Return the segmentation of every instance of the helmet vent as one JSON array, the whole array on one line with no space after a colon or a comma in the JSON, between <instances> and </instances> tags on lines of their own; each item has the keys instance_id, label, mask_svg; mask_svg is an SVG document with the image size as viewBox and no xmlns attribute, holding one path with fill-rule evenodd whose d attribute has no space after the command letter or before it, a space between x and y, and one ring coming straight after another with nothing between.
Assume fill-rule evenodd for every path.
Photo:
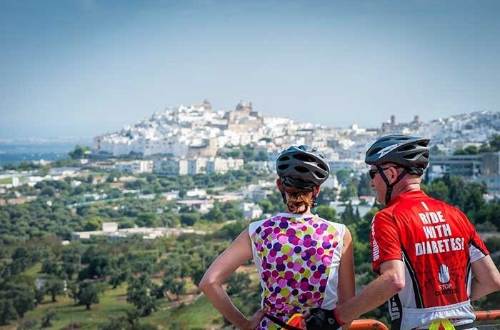
<instances>
[{"instance_id":1,"label":"helmet vent","mask_svg":"<svg viewBox=\"0 0 500 330\"><path fill-rule=\"evenodd\" d=\"M288 161L289 159L289 157L288 156L284 156L280 158L279 157L279 161Z\"/></svg>"},{"instance_id":2,"label":"helmet vent","mask_svg":"<svg viewBox=\"0 0 500 330\"><path fill-rule=\"evenodd\" d=\"M281 165L279 165L278 168L279 170L283 170L289 167L289 165L285 164Z\"/></svg>"},{"instance_id":3,"label":"helmet vent","mask_svg":"<svg viewBox=\"0 0 500 330\"><path fill-rule=\"evenodd\" d=\"M320 163L317 164L318 166L319 167L325 171L328 171L327 167L324 165Z\"/></svg>"},{"instance_id":4,"label":"helmet vent","mask_svg":"<svg viewBox=\"0 0 500 330\"><path fill-rule=\"evenodd\" d=\"M306 173L310 171L306 168L302 166L295 166L295 170L299 171L297 172Z\"/></svg>"},{"instance_id":5,"label":"helmet vent","mask_svg":"<svg viewBox=\"0 0 500 330\"><path fill-rule=\"evenodd\" d=\"M293 157L298 160L306 162L314 162L315 160L314 158L308 155L304 154L297 154L293 155Z\"/></svg>"},{"instance_id":6,"label":"helmet vent","mask_svg":"<svg viewBox=\"0 0 500 330\"><path fill-rule=\"evenodd\" d=\"M415 146L413 145L409 145L405 146L399 150L406 151L407 151L415 149Z\"/></svg>"},{"instance_id":7,"label":"helmet vent","mask_svg":"<svg viewBox=\"0 0 500 330\"><path fill-rule=\"evenodd\" d=\"M315 175L320 178L324 178L325 177L322 173L315 171L314 170Z\"/></svg>"},{"instance_id":8,"label":"helmet vent","mask_svg":"<svg viewBox=\"0 0 500 330\"><path fill-rule=\"evenodd\" d=\"M414 153L408 154L403 157L406 159L413 159L417 156L421 154L420 152L416 152Z\"/></svg>"}]
</instances>

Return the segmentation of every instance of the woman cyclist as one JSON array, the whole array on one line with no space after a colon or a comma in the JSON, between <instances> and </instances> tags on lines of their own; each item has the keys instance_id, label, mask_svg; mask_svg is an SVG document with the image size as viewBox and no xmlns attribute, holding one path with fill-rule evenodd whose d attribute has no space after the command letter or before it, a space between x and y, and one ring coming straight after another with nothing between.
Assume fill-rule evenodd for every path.
<instances>
[{"instance_id":1,"label":"woman cyclist","mask_svg":"<svg viewBox=\"0 0 500 330\"><path fill-rule=\"evenodd\" d=\"M314 149L304 146L291 146L279 155L276 166L278 177L276 181L277 187L281 193L287 210L267 219L251 223L213 263L208 269L200 283L200 287L212 304L233 324L241 329L299 329L289 324L294 315L307 313L311 310L324 309L333 310L336 305L354 296L354 272L351 234L344 225L331 222L311 213L322 184L329 176L329 167L324 157ZM262 290L262 309L248 319L232 303L222 285L239 266L246 262L252 257L259 273ZM315 327L308 323L308 329ZM301 328L306 325L301 321Z\"/></svg>"}]
</instances>

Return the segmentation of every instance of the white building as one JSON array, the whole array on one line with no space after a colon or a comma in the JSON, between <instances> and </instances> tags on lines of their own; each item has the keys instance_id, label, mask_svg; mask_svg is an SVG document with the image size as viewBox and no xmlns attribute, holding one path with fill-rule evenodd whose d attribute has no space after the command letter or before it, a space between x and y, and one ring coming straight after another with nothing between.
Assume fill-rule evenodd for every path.
<instances>
[{"instance_id":1,"label":"white building","mask_svg":"<svg viewBox=\"0 0 500 330\"><path fill-rule=\"evenodd\" d=\"M166 200L167 201L171 201L179 199L179 191L172 191L164 193L162 195Z\"/></svg>"},{"instance_id":2,"label":"white building","mask_svg":"<svg viewBox=\"0 0 500 330\"><path fill-rule=\"evenodd\" d=\"M49 171L49 175L53 177L53 179L57 180L60 179L64 179L65 177L69 177L76 176L81 174L81 172L80 168L74 167L62 167L58 168L51 168Z\"/></svg>"},{"instance_id":3,"label":"white building","mask_svg":"<svg viewBox=\"0 0 500 330\"><path fill-rule=\"evenodd\" d=\"M147 173L152 173L153 171L153 164L154 164L152 160L134 160L132 161L120 161L115 164L115 168L119 171L124 172L136 174Z\"/></svg>"},{"instance_id":4,"label":"white building","mask_svg":"<svg viewBox=\"0 0 500 330\"><path fill-rule=\"evenodd\" d=\"M191 209L196 210L203 214L208 213L214 206L214 202L213 200L201 199L191 199L187 200L181 200L177 202L177 205L182 206L188 207Z\"/></svg>"},{"instance_id":5,"label":"white building","mask_svg":"<svg viewBox=\"0 0 500 330\"><path fill-rule=\"evenodd\" d=\"M263 213L263 211L260 206L257 205L253 203L244 203L242 204L243 214L245 219L255 219L261 217Z\"/></svg>"},{"instance_id":6,"label":"white building","mask_svg":"<svg viewBox=\"0 0 500 330\"><path fill-rule=\"evenodd\" d=\"M206 167L206 172L209 173L224 173L230 170L238 170L242 168L244 164L244 160L242 159L224 158L220 158L216 157L209 160L208 161Z\"/></svg>"},{"instance_id":7,"label":"white building","mask_svg":"<svg viewBox=\"0 0 500 330\"><path fill-rule=\"evenodd\" d=\"M196 189L188 190L186 193L186 197L191 198L198 198L202 199L207 197L207 195L206 190L202 189L194 188Z\"/></svg>"},{"instance_id":8,"label":"white building","mask_svg":"<svg viewBox=\"0 0 500 330\"><path fill-rule=\"evenodd\" d=\"M115 227L108 227L109 230L105 231L103 230L99 231L81 232L72 232L72 240L80 240L89 239L92 237L100 236L104 236L113 239L118 239L127 237L132 236L140 236L144 239L154 239L159 237L170 236L177 236L181 234L188 233L193 233L201 235L206 233L202 231L197 231L192 229L186 228L172 228L160 227L150 228L140 227L120 229L111 230Z\"/></svg>"},{"instance_id":9,"label":"white building","mask_svg":"<svg viewBox=\"0 0 500 330\"><path fill-rule=\"evenodd\" d=\"M198 158L182 159L162 159L154 161L153 170L156 173L160 175L172 176L181 175L190 175L218 173L224 173L230 170L237 170L242 168L244 164L243 159L223 158L216 157L212 158L196 157Z\"/></svg>"}]
</instances>

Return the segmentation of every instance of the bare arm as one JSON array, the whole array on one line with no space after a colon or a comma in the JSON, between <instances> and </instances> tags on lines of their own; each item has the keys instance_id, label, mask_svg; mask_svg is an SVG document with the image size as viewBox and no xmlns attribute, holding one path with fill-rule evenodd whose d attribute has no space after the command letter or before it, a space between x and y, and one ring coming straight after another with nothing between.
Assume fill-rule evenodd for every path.
<instances>
[{"instance_id":1,"label":"bare arm","mask_svg":"<svg viewBox=\"0 0 500 330\"><path fill-rule=\"evenodd\" d=\"M484 296L489 294L500 290L500 274L489 255L488 255L472 263L472 270L473 276L471 294L471 300L476 300Z\"/></svg>"},{"instance_id":2,"label":"bare arm","mask_svg":"<svg viewBox=\"0 0 500 330\"><path fill-rule=\"evenodd\" d=\"M352 241L352 237L350 231L346 228L346 232L344 236L343 249L339 269L338 284L339 304L343 303L354 297L355 293L354 266L353 248ZM348 329L349 325L347 325L342 328Z\"/></svg>"},{"instance_id":3,"label":"bare arm","mask_svg":"<svg viewBox=\"0 0 500 330\"><path fill-rule=\"evenodd\" d=\"M365 313L374 309L384 303L402 289L405 285L405 276L404 265L401 260L390 260L383 263L380 268L381 275L365 287L363 291L358 295L342 304L337 306L336 311L336 315L344 322L348 323Z\"/></svg>"},{"instance_id":4,"label":"bare arm","mask_svg":"<svg viewBox=\"0 0 500 330\"><path fill-rule=\"evenodd\" d=\"M238 267L252 257L252 251L250 238L247 230L244 230L232 243L211 265L200 282L199 286L209 300L220 313L228 320L240 329L252 329L256 327L263 316L261 311L257 312L252 319L248 319L236 308L223 288L222 285Z\"/></svg>"}]
</instances>

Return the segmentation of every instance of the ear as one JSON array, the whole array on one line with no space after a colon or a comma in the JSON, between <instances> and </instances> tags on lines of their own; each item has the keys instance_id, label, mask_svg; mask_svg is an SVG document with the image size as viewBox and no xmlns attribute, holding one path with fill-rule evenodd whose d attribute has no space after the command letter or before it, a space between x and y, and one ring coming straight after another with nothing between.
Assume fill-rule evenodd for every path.
<instances>
[{"instance_id":1,"label":"ear","mask_svg":"<svg viewBox=\"0 0 500 330\"><path fill-rule=\"evenodd\" d=\"M276 181L276 185L279 191L282 192L284 191L283 182L282 184L281 178L277 178Z\"/></svg>"},{"instance_id":2,"label":"ear","mask_svg":"<svg viewBox=\"0 0 500 330\"><path fill-rule=\"evenodd\" d=\"M391 183L396 180L396 179L398 176L398 171L396 167L389 167L388 171L386 171L386 174L388 178Z\"/></svg>"},{"instance_id":3,"label":"ear","mask_svg":"<svg viewBox=\"0 0 500 330\"><path fill-rule=\"evenodd\" d=\"M314 187L313 188L313 196L316 197L319 195L320 191L320 186L316 186Z\"/></svg>"}]
</instances>

